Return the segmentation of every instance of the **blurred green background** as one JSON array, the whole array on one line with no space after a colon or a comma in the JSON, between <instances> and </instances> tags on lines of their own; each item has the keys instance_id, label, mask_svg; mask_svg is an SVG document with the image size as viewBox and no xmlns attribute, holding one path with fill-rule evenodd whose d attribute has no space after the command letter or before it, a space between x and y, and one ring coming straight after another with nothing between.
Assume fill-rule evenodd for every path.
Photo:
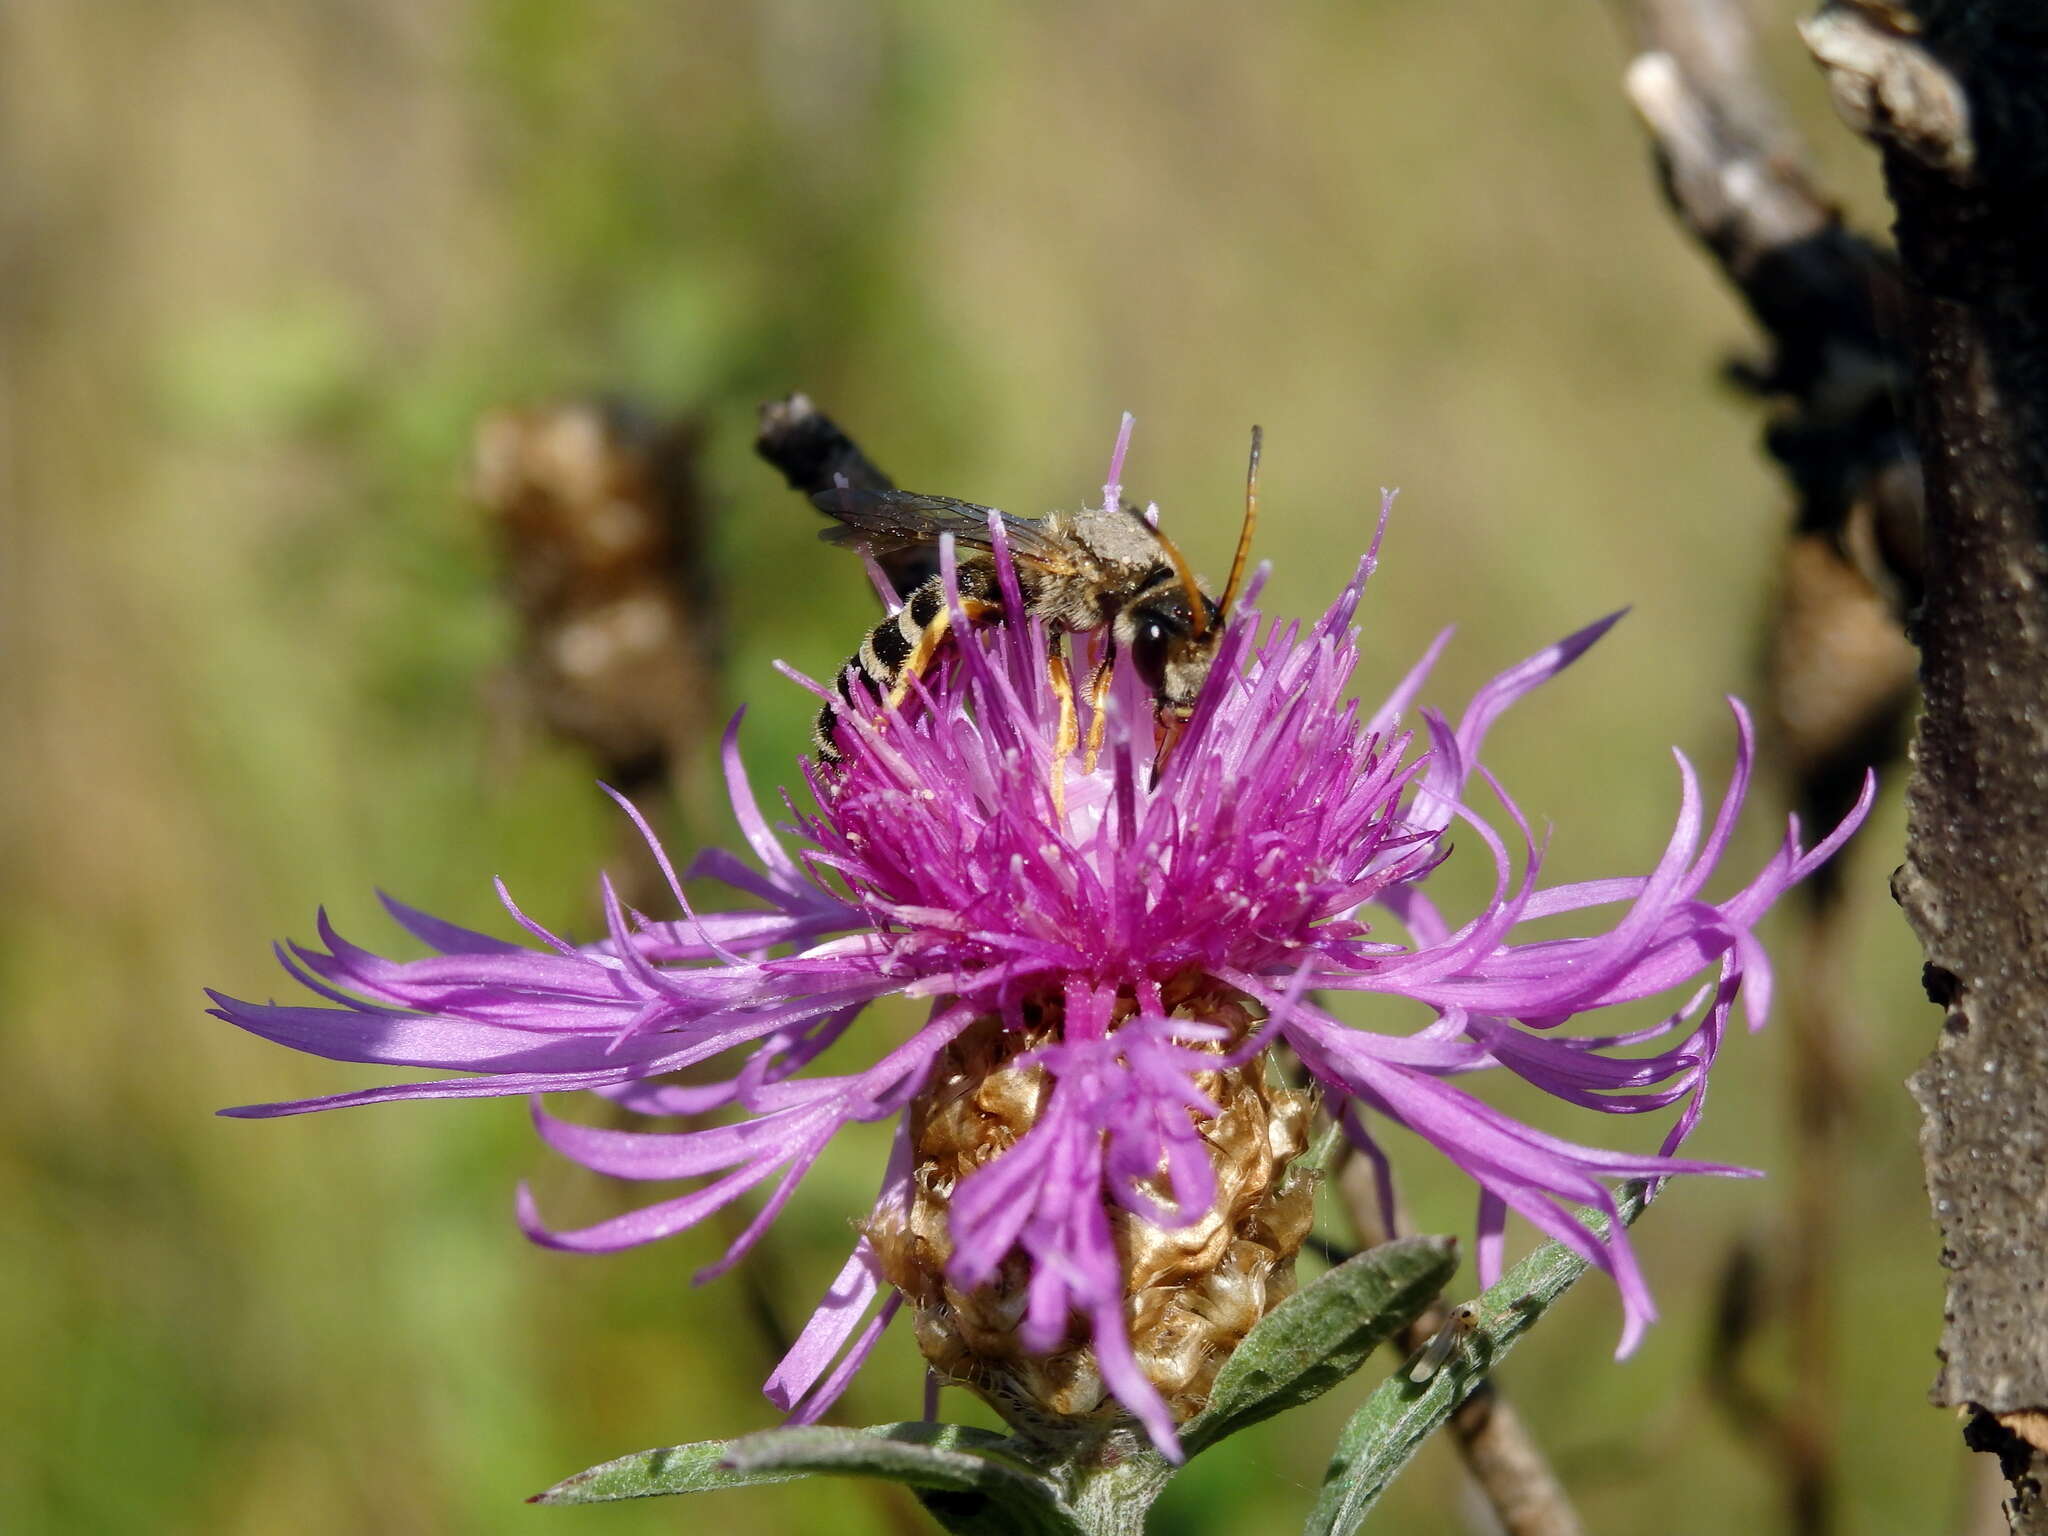
<instances>
[{"instance_id":1,"label":"blurred green background","mask_svg":"<svg viewBox=\"0 0 2048 1536\"><path fill-rule=\"evenodd\" d=\"M732 701L751 705L744 750L760 780L789 780L811 705L768 664L835 667L872 611L863 580L749 449L756 402L804 387L902 481L1031 512L1095 495L1120 409L1140 418L1129 475L1212 575L1227 563L1248 424L1265 424L1269 612L1318 612L1361 549L1381 484L1405 488L1367 618L1365 693L1384 687L1444 622L1462 626L1432 697L1448 704L1506 662L1622 603L1636 608L1617 635L1497 733L1493 766L1555 834L1548 873L1566 879L1646 866L1670 827L1674 742L1718 774L1730 754L1723 692L1749 691L1784 509L1749 407L1714 382L1746 323L1662 211L1617 80L1626 49L1610 14L1582 3L1037 4L798 0L742 5L506 0L85 0L0 9L0 509L5 520L0 999L8 1109L0 1124L1 1525L25 1532L882 1532L915 1528L903 1506L845 1484L773 1489L686 1504L529 1511L521 1496L609 1455L772 1424L739 1291L688 1288L710 1233L603 1260L535 1250L511 1221L513 1181L532 1176L558 1220L597 1215L616 1197L538 1149L517 1101L388 1107L268 1124L214 1120L216 1106L364 1086L378 1075L293 1056L203 1016L200 987L286 996L267 949L326 903L346 934L384 944L377 885L457 920L503 929L488 880L502 874L538 918L587 930L595 873L615 835L584 758L540 739L508 753L487 701L514 635L480 516L461 495L474 421L490 407L607 388L706 414ZM1895 786L1858 850L1857 1149L1839 1197L1845 1530L1942 1530L1961 1518L1966 1478L1951 1424L1925 1404L1941 1294L1903 1078L1933 1036L1913 946L1883 892L1901 838ZM1613 1290L1584 1284L1503 1372L1597 1531L1757 1532L1778 1522L1775 1487L1698 1386L1715 1274L1731 1243L1781 1234L1785 1179L1676 1188L1639 1231L1665 1321L1618 1367ZM1184 1534L1295 1530L1359 1383L1196 1464L1158 1510L1157 1530ZM770 1289L798 1317L837 1265L875 1180L873 1140L830 1154L782 1223ZM1733 1039L1697 1150L1783 1174L1785 1032ZM1396 1486L1376 1530L1480 1529L1440 1445ZM1872 174L1785 49L1782 76L1835 186L1880 222ZM915 1415L920 1371L900 1331L842 1404L842 1423ZM1469 1193L1414 1156L1409 1196L1424 1227L1467 1230ZM1551 1129L1642 1145L1646 1130L1551 1114ZM1753 868L1779 814L1761 795L1738 863Z\"/></svg>"}]
</instances>

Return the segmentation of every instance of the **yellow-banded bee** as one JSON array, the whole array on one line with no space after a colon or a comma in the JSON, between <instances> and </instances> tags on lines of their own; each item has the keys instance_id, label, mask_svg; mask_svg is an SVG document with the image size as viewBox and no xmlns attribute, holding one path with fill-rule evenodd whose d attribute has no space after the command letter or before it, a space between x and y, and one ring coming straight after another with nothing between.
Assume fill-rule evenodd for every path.
<instances>
[{"instance_id":1,"label":"yellow-banded bee","mask_svg":"<svg viewBox=\"0 0 2048 1536\"><path fill-rule=\"evenodd\" d=\"M1055 749L1054 800L1061 800L1059 768L1077 743L1074 696L1062 649L1064 633L1108 629L1108 647L1088 686L1092 713L1084 771L1092 771L1101 745L1104 703L1116 655L1125 649L1154 700L1163 732L1160 759L1191 712L1215 657L1225 615L1242 578L1256 521L1260 431L1254 427L1244 523L1229 580L1220 601L1204 592L1176 546L1133 507L1123 505L1029 519L999 513L1025 614L1042 619L1054 633L1048 668L1062 711ZM993 553L989 508L947 497L843 486L814 496L815 504L841 523L820 537L877 555L935 543L946 533L955 539L959 609L973 623L993 623L1007 617ZM913 591L902 608L870 631L838 680L845 705L855 705L853 675L856 668L893 709L938 656L952 622L941 577L933 576ZM814 740L822 761L840 760L835 734L840 705L828 702L819 713Z\"/></svg>"}]
</instances>

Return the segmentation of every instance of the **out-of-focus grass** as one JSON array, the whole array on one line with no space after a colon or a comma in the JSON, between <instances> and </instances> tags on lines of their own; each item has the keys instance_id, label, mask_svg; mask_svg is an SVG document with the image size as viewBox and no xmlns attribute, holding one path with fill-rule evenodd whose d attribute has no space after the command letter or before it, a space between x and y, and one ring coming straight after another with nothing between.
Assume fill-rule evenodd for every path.
<instances>
[{"instance_id":1,"label":"out-of-focus grass","mask_svg":"<svg viewBox=\"0 0 2048 1536\"><path fill-rule=\"evenodd\" d=\"M469 425L488 405L602 387L705 410L747 759L768 783L788 779L810 706L768 663L835 666L866 616L864 583L747 450L756 400L806 386L910 483L1031 511L1091 494L1120 408L1142 419L1129 477L1214 572L1225 561L1248 423L1266 425L1270 611L1319 609L1353 563L1382 483L1406 488L1367 621L1368 689L1388 682L1443 622L1460 622L1440 699L1604 610L1637 604L1617 636L1500 733L1496 767L1556 833L1549 870L1563 879L1643 865L1676 803L1667 742L1726 764L1724 691L1749 689L1779 493L1749 447L1755 420L1709 380L1740 319L1661 215L1616 85L1617 41L1594 6L1385 5L1031 7L407 0L172 7L108 0L0 16L0 346L7 807L0 901L9 1112L0 1124L5 1523L19 1532L657 1531L684 1519L758 1531L896 1530L890 1506L840 1488L781 1488L680 1508L521 1511L518 1496L610 1454L768 1424L761 1358L732 1287L688 1290L708 1235L600 1262L535 1251L510 1222L512 1180L534 1176L551 1211L600 1212L615 1195L539 1153L516 1103L394 1107L267 1125L213 1120L214 1106L357 1087L371 1074L288 1056L201 1016L199 988L285 993L264 946L327 903L345 932L380 935L374 885L465 921L495 922L487 877L502 873L542 920L580 925L611 827L583 763L542 743L508 759L483 702L509 636L480 529L459 498ZM1771 1490L1698 1395L1699 1344L1718 1255L1777 1220L1769 1184L1680 1189L1639 1234L1667 1318L1635 1362L1609 1364L1617 1306L1595 1282L1535 1334L1508 1376L1599 1529L1748 1532L1771 1519ZM1950 1430L1922 1404L1939 1301L1901 1078L1928 1034L1903 933L1881 896L1893 815L1856 856L1869 899L1857 992L1867 1103L1844 1207L1846 1528L1928 1529L1951 1504ZM1162 1531L1292 1530L1349 1396L1199 1463L1161 1507ZM793 1315L823 1287L872 1191L877 1152L856 1142L827 1159L779 1229L772 1286ZM1701 1153L1779 1167L1782 1039L1732 1041ZM1381 1523L1417 1533L1461 1528L1453 1469L1438 1450L1397 1487ZM870 1420L915 1412L918 1368L897 1338L844 1404ZM1426 1226L1463 1228L1466 1195L1418 1156L1411 1199Z\"/></svg>"}]
</instances>

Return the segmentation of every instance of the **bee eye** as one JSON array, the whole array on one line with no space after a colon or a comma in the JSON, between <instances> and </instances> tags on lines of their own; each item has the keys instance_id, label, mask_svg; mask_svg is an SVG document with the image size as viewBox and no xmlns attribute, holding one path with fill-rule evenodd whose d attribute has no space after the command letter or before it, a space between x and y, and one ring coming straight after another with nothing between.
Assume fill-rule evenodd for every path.
<instances>
[{"instance_id":1,"label":"bee eye","mask_svg":"<svg viewBox=\"0 0 2048 1536\"><path fill-rule=\"evenodd\" d=\"M1139 621L1135 628L1131 649L1133 663L1145 685L1157 695L1163 690L1169 637L1166 627L1156 619L1147 618Z\"/></svg>"}]
</instances>

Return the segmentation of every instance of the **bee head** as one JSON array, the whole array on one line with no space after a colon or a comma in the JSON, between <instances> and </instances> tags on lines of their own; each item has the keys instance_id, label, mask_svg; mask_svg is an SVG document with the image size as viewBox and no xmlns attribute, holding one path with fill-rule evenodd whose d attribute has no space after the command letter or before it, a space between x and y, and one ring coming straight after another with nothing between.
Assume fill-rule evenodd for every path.
<instances>
[{"instance_id":1,"label":"bee head","mask_svg":"<svg viewBox=\"0 0 2048 1536\"><path fill-rule=\"evenodd\" d=\"M1183 714L1190 710L1210 670L1223 630L1220 607L1214 600L1196 590L1204 609L1199 624L1185 592L1178 587L1160 592L1131 607L1123 617L1121 641L1127 645L1135 668L1163 711L1170 710Z\"/></svg>"}]
</instances>

